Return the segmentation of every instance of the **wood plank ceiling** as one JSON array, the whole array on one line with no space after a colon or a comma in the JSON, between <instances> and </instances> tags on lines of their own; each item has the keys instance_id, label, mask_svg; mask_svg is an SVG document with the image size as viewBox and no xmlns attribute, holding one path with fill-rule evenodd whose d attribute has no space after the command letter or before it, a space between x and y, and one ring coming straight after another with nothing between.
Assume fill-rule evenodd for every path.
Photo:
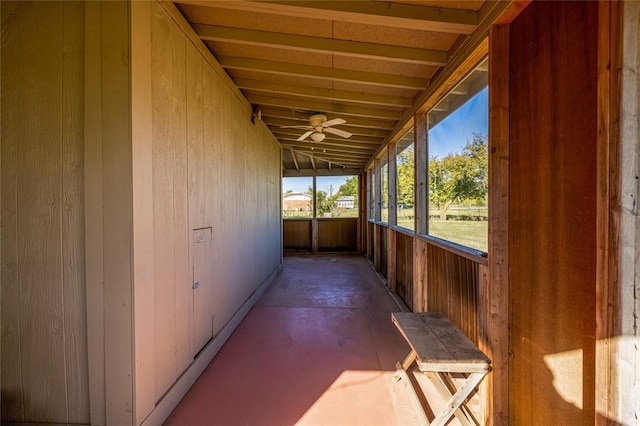
<instances>
[{"instance_id":1,"label":"wood plank ceiling","mask_svg":"<svg viewBox=\"0 0 640 426\"><path fill-rule=\"evenodd\" d=\"M495 4L481 1L201 1L178 0L174 2L198 35L241 90L283 146L283 173L288 176L361 171L392 132L430 82L456 54L466 38L476 30ZM309 137L302 141L296 140L307 131L282 127L308 125L310 116L315 113L325 114L328 120L340 118L347 122L333 127L353 134L349 139L325 132L325 139L316 143Z\"/></svg>"}]
</instances>

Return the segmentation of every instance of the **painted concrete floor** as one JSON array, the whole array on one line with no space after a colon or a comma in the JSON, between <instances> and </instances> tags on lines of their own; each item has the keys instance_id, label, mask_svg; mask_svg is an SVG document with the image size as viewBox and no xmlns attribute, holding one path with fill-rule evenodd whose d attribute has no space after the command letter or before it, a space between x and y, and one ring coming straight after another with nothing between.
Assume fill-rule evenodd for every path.
<instances>
[{"instance_id":1,"label":"painted concrete floor","mask_svg":"<svg viewBox=\"0 0 640 426\"><path fill-rule=\"evenodd\" d=\"M390 314L400 310L362 256L324 256L287 256L284 260L284 270L246 317L167 420L166 425L410 425L417 422L404 390L392 381L395 363L407 355L409 347L390 321Z\"/></svg>"}]
</instances>

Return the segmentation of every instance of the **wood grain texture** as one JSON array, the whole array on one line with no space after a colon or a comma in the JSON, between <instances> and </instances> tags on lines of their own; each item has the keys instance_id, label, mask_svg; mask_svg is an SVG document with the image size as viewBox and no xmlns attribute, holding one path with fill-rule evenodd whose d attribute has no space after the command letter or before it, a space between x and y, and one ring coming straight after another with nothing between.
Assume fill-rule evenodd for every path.
<instances>
[{"instance_id":1,"label":"wood grain texture","mask_svg":"<svg viewBox=\"0 0 640 426\"><path fill-rule=\"evenodd\" d=\"M489 126L490 130L489 147L489 206L489 251L488 267L489 279L488 286L480 286L480 312L484 321L481 321L481 347L493 359L493 371L486 383L491 383L493 398L488 402L487 413L495 425L507 425L509 417L508 413L509 399L508 385L509 299L509 253L508 249L509 213L509 25L494 25L490 32L489 73L489 82L491 89L489 93Z\"/></svg>"},{"instance_id":2,"label":"wood grain texture","mask_svg":"<svg viewBox=\"0 0 640 426\"><path fill-rule=\"evenodd\" d=\"M279 202L280 154L278 146L262 126L252 125L245 102L238 101L237 92L229 88L226 80L220 77L213 58L204 54L197 41L192 39L173 6L155 2L151 5L149 50L151 66L152 130L153 138L153 211L149 219L153 221L154 305L154 400L167 409L162 399L185 371L190 371L193 359L210 336L220 331L262 282L276 271L280 262L280 209ZM198 275L212 278L205 292L191 289L195 262L198 266ZM194 251L194 229L210 228L204 250ZM242 259L256 259L248 266ZM195 343L196 334L204 336Z\"/></svg>"},{"instance_id":3,"label":"wood grain texture","mask_svg":"<svg viewBox=\"0 0 640 426\"><path fill-rule=\"evenodd\" d=\"M412 300L413 300L412 308L413 312L423 312L427 310L428 302L428 293L427 289L428 271L429 268L427 252L428 248L428 244L423 238L414 238L414 246L413 251L414 255L413 270L413 287L412 292L413 296Z\"/></svg>"},{"instance_id":4,"label":"wood grain texture","mask_svg":"<svg viewBox=\"0 0 640 426\"><path fill-rule=\"evenodd\" d=\"M596 146L597 124L596 105L598 4L589 2L533 2L510 24L510 48L509 247L510 365L509 369L510 423L561 424L573 423L592 424L594 418L595 344L596 174ZM562 379L574 376L581 378L572 383ZM563 364L553 364L559 359L572 360Z\"/></svg>"},{"instance_id":5,"label":"wood grain texture","mask_svg":"<svg viewBox=\"0 0 640 426\"><path fill-rule=\"evenodd\" d=\"M413 286L414 240L415 238L402 232L396 232L395 241L396 271L395 275L396 287L396 291L409 307L414 306L413 295Z\"/></svg>"},{"instance_id":6,"label":"wood grain texture","mask_svg":"<svg viewBox=\"0 0 640 426\"><path fill-rule=\"evenodd\" d=\"M386 255L387 263L386 275L388 288L393 292L397 292L396 283L396 264L397 260L396 249L396 236L397 232L390 226L386 228L387 241L386 245L387 247L387 251Z\"/></svg>"},{"instance_id":7,"label":"wood grain texture","mask_svg":"<svg viewBox=\"0 0 640 426\"><path fill-rule=\"evenodd\" d=\"M376 225L377 229L378 240L377 250L375 251L379 253L379 272L387 279L388 273L388 245L389 239L387 226Z\"/></svg>"},{"instance_id":8,"label":"wood grain texture","mask_svg":"<svg viewBox=\"0 0 640 426\"><path fill-rule=\"evenodd\" d=\"M83 174L84 5L77 3L5 3L2 8L2 254L2 420L36 422L83 423L89 421L87 349L85 312ZM40 41L45 38L50 40L46 45Z\"/></svg>"},{"instance_id":9,"label":"wood grain texture","mask_svg":"<svg viewBox=\"0 0 640 426\"><path fill-rule=\"evenodd\" d=\"M455 324L471 341L477 344L478 340L478 309L479 265L475 262L448 251L429 244L426 249L427 253L426 296L427 301L426 310L431 311L441 312Z\"/></svg>"},{"instance_id":10,"label":"wood grain texture","mask_svg":"<svg viewBox=\"0 0 640 426\"><path fill-rule=\"evenodd\" d=\"M32 4L20 4L20 19L19 48L21 52L21 75L23 82L18 109L21 119L19 125L19 138L29 142L18 145L17 160L17 184L20 192L18 200L18 229L21 234L17 242L18 260L17 284L20 289L20 322L25 331L21 335L23 390L26 420L63 422L67 419L64 347L64 305L60 249L62 245L61 235L62 153L62 89L62 32L63 12L62 3ZM45 36L51 41L46 46L40 42Z\"/></svg>"},{"instance_id":11,"label":"wood grain texture","mask_svg":"<svg viewBox=\"0 0 640 426\"><path fill-rule=\"evenodd\" d=\"M311 219L307 220L283 220L283 250L311 251Z\"/></svg>"},{"instance_id":12,"label":"wood grain texture","mask_svg":"<svg viewBox=\"0 0 640 426\"><path fill-rule=\"evenodd\" d=\"M130 425L134 423L133 364L133 283L132 220L133 205L132 176L131 109L130 96L131 91L130 64L122 58L130 58L129 5L121 2L105 2L100 5L101 85L102 103L101 107L102 171L102 220L101 227L103 248L104 322L105 420L106 424Z\"/></svg>"},{"instance_id":13,"label":"wood grain texture","mask_svg":"<svg viewBox=\"0 0 640 426\"><path fill-rule=\"evenodd\" d=\"M357 240L358 218L338 218L336 219L322 219L318 220L318 251L357 251Z\"/></svg>"},{"instance_id":14,"label":"wood grain texture","mask_svg":"<svg viewBox=\"0 0 640 426\"><path fill-rule=\"evenodd\" d=\"M610 19L610 58L611 68L604 68L607 63L600 63L601 72L612 71L609 79L599 80L603 94L599 94L599 102L605 101L606 86L610 87L609 95L610 113L607 131L598 133L603 137L599 142L599 152L608 151L610 164L606 165L600 155L602 171L599 175L599 186L605 184L601 180L609 179L609 188L599 188L600 208L606 209L612 220L607 221L607 215L599 211L599 233L609 231L605 237L611 245L618 244L616 249L598 254L599 262L608 262L608 268L602 268L602 272L606 271L608 278L598 273L599 292L598 297L598 309L597 350L609 353L609 358L596 358L596 411L601 414L596 423L610 425L617 421L638 418L640 414L640 347L638 343L637 314L640 310L639 254L640 250L640 225L637 213L638 188L636 176L640 176L640 147L638 143L640 136L640 123L638 119L640 112L640 2L611 3L610 16L604 17ZM608 111L603 108L599 111L600 121ZM620 123L620 134L615 124L619 117ZM598 379L605 375L609 383ZM620 334L633 337L619 338ZM608 200L615 200L612 206ZM621 208L615 207L618 202Z\"/></svg>"},{"instance_id":15,"label":"wood grain texture","mask_svg":"<svg viewBox=\"0 0 640 426\"><path fill-rule=\"evenodd\" d=\"M63 95L62 112L63 116L62 127L62 265L65 336L65 349L67 401L67 423L86 423L89 419L87 333L85 269L84 208L84 69L84 22L85 10L83 2L64 2L63 7L63 47L62 90Z\"/></svg>"},{"instance_id":16,"label":"wood grain texture","mask_svg":"<svg viewBox=\"0 0 640 426\"><path fill-rule=\"evenodd\" d=\"M103 229L104 217L103 211L102 126L102 95L101 58L103 53L101 47L101 28L100 3L92 2L85 5L85 81L84 172L85 238L87 317L87 329L89 381L90 416L91 424L106 424L105 354L104 247Z\"/></svg>"},{"instance_id":17,"label":"wood grain texture","mask_svg":"<svg viewBox=\"0 0 640 426\"><path fill-rule=\"evenodd\" d=\"M186 116L185 37L158 5L154 5L151 32L151 56L153 119L153 192L155 299L155 352L165 354L155 358L156 368L156 401L162 396L178 375L188 365L190 348L188 331L189 279L186 274L189 248L184 244L188 234L187 218L185 214L187 185L185 177L186 167ZM181 337L187 337L183 343Z\"/></svg>"},{"instance_id":18,"label":"wood grain texture","mask_svg":"<svg viewBox=\"0 0 640 426\"><path fill-rule=\"evenodd\" d=\"M139 425L153 410L156 404L155 385L155 357L162 355L156 354L154 345L155 329L154 307L155 297L154 254L154 222L150 219L153 215L153 157L152 82L150 78L152 62L149 46L151 42L151 13L153 2L132 2L130 7L131 15L131 26L137 29L131 33L131 96L132 170L134 170L132 183L133 199L133 248L134 258L133 271L134 287L133 291L135 347L135 391L134 422Z\"/></svg>"},{"instance_id":19,"label":"wood grain texture","mask_svg":"<svg viewBox=\"0 0 640 426\"><path fill-rule=\"evenodd\" d=\"M1 87L2 110L1 142L1 200L1 281L0 291L1 313L1 353L2 365L0 381L2 388L1 394L2 420L23 421L24 417L23 393L20 337L23 328L20 322L20 311L18 279L18 253L17 249L18 233L18 198L17 169L19 114L18 106L19 94L22 83L17 65L20 57L18 48L19 28L19 4L15 2L1 2L0 9L2 33L1 46L1 64L2 82Z\"/></svg>"}]
</instances>

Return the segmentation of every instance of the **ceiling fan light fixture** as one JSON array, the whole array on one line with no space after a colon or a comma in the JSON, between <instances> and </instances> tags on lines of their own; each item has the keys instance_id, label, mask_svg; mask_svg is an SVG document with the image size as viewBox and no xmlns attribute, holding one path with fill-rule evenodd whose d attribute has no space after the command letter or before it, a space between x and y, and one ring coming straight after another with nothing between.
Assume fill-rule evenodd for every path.
<instances>
[{"instance_id":1,"label":"ceiling fan light fixture","mask_svg":"<svg viewBox=\"0 0 640 426\"><path fill-rule=\"evenodd\" d=\"M324 135L326 134L322 133L315 132L311 134L311 136L312 140L316 142L320 142L324 140L326 136Z\"/></svg>"}]
</instances>

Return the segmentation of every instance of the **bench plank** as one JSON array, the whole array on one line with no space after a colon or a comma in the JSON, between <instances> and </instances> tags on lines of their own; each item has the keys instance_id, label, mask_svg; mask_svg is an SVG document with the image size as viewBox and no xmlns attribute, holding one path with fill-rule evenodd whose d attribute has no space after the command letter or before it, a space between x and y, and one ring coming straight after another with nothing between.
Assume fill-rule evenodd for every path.
<instances>
[{"instance_id":1,"label":"bench plank","mask_svg":"<svg viewBox=\"0 0 640 426\"><path fill-rule=\"evenodd\" d=\"M472 373L477 372L487 372L491 370L490 361L449 319L439 312L415 313L393 313L391 319L417 355L416 361L421 371Z\"/></svg>"}]
</instances>

